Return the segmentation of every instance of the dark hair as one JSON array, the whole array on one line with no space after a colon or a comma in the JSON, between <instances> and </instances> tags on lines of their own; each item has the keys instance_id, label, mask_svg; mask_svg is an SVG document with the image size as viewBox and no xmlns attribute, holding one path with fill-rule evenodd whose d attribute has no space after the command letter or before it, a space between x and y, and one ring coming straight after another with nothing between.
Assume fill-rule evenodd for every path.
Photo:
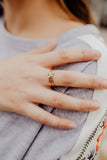
<instances>
[{"instance_id":1,"label":"dark hair","mask_svg":"<svg viewBox=\"0 0 107 160\"><path fill-rule=\"evenodd\" d=\"M91 15L90 9L89 8L86 2L86 0L56 0L62 5L65 5L65 7L63 6L65 8L66 6L66 8L69 12L70 13L74 15L75 17L76 18L81 21L87 24L94 24L94 21ZM0 0L0 16L4 15L3 14L3 12L2 1L4 0Z\"/></svg>"},{"instance_id":2,"label":"dark hair","mask_svg":"<svg viewBox=\"0 0 107 160\"><path fill-rule=\"evenodd\" d=\"M57 0L62 6L65 10L66 12L68 9L68 14L70 14L74 15L74 19L77 20L81 21L86 24L95 24L95 23L91 14L91 12L89 8L88 3L86 1L88 0ZM64 6L65 4L65 8ZM72 19L72 16L71 17Z\"/></svg>"},{"instance_id":3,"label":"dark hair","mask_svg":"<svg viewBox=\"0 0 107 160\"><path fill-rule=\"evenodd\" d=\"M2 2L2 0L0 0L0 16L4 15L3 14Z\"/></svg>"}]
</instances>

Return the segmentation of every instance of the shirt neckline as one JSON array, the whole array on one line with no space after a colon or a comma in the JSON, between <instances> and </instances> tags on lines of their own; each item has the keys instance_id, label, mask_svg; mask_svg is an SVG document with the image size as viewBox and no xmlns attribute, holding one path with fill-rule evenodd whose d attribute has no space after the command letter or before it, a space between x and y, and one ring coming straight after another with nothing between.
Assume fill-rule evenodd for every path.
<instances>
[{"instance_id":1,"label":"shirt neckline","mask_svg":"<svg viewBox=\"0 0 107 160\"><path fill-rule=\"evenodd\" d=\"M1 29L0 29L3 35L4 36L5 36L9 43L9 44L13 43L11 44L14 45L16 44L23 48L23 47L28 46L27 48L28 48L33 45L36 47L38 47L47 43L51 40L51 38L49 39L29 39L21 37L16 36L7 31L6 27L5 29L4 21L4 17L1 17L0 20L0 25ZM57 44L61 44L70 39L80 35L84 33L84 34L91 33L96 34L100 34L100 33L96 26L91 24L88 24L74 28L68 30L62 33L62 34L55 38L55 42L56 40Z\"/></svg>"}]
</instances>

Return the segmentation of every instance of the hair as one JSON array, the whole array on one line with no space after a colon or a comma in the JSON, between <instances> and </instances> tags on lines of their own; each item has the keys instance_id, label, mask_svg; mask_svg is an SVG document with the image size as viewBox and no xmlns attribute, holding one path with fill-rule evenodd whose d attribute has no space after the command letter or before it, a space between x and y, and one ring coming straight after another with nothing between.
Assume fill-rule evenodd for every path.
<instances>
[{"instance_id":1,"label":"hair","mask_svg":"<svg viewBox=\"0 0 107 160\"><path fill-rule=\"evenodd\" d=\"M71 14L72 15L74 16L74 20L80 21L86 24L95 24L93 19L89 8L87 2L86 4L86 0L57 0L58 2L63 8L71 17L72 18ZM3 14L3 8L2 6L3 0L0 0L0 16L4 15Z\"/></svg>"},{"instance_id":2,"label":"hair","mask_svg":"<svg viewBox=\"0 0 107 160\"><path fill-rule=\"evenodd\" d=\"M87 2L86 1L88 0L57 0L63 8L71 17L72 18L73 16L73 20L81 21L82 22L86 24L95 24L95 23L90 10Z\"/></svg>"},{"instance_id":3,"label":"hair","mask_svg":"<svg viewBox=\"0 0 107 160\"><path fill-rule=\"evenodd\" d=\"M2 0L0 0L0 16L4 15L3 14L3 9L2 4Z\"/></svg>"}]
</instances>

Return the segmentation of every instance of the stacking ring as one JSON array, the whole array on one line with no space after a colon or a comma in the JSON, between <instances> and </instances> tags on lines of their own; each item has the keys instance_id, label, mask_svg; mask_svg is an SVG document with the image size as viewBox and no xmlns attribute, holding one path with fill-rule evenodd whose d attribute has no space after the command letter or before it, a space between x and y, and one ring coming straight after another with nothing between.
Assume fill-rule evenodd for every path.
<instances>
[{"instance_id":1,"label":"stacking ring","mask_svg":"<svg viewBox=\"0 0 107 160\"><path fill-rule=\"evenodd\" d=\"M49 86L52 87L50 86L55 86L54 80L55 70L50 70L48 74Z\"/></svg>"}]
</instances>

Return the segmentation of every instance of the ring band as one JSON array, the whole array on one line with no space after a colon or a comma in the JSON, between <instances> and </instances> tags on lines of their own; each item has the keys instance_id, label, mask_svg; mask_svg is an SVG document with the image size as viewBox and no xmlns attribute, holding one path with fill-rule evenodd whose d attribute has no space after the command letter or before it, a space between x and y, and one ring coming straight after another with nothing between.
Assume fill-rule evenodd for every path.
<instances>
[{"instance_id":1,"label":"ring band","mask_svg":"<svg viewBox=\"0 0 107 160\"><path fill-rule=\"evenodd\" d=\"M51 86L55 86L54 80L55 70L50 70L49 74L48 72L49 85L51 88Z\"/></svg>"}]
</instances>

